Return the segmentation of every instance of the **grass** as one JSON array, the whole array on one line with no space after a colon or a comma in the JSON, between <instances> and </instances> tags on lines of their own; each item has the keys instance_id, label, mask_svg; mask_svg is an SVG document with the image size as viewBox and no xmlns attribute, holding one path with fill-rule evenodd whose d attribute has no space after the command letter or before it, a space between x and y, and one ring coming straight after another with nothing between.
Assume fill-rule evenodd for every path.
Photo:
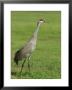
<instances>
[{"instance_id":1,"label":"grass","mask_svg":"<svg viewBox=\"0 0 72 90\"><path fill-rule=\"evenodd\" d=\"M12 11L11 14L11 78L14 79L21 79L19 78L24 79L60 79L61 77L61 12L59 11L40 11L42 12L35 11L37 12L27 11L28 12L24 11L25 12L21 11ZM19 64L18 68L14 62L13 57L14 59L15 52L23 46L25 45L25 44L31 36L33 33L36 27L37 20L41 18L44 18L45 19L45 23L41 26L39 31L38 33L38 37L36 50L32 53L32 56L30 61L31 67L31 71L29 74L28 69L27 61L26 61L21 77L19 74L21 67L23 61L20 61Z\"/></svg>"}]
</instances>

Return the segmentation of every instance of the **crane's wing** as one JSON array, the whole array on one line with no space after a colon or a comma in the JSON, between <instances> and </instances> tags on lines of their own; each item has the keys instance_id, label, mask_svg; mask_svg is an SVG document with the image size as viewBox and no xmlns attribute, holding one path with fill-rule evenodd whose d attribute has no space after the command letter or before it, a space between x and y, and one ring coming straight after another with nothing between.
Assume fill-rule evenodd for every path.
<instances>
[{"instance_id":1,"label":"crane's wing","mask_svg":"<svg viewBox=\"0 0 72 90\"><path fill-rule=\"evenodd\" d=\"M26 43L26 45L16 52L15 57L14 61L15 59L17 61L18 60L22 60L22 58L26 58L31 55L31 54L35 48L36 42L37 41L33 40L35 41L31 40L30 41Z\"/></svg>"},{"instance_id":2,"label":"crane's wing","mask_svg":"<svg viewBox=\"0 0 72 90\"><path fill-rule=\"evenodd\" d=\"M21 52L24 58L24 55L26 57L30 55L32 53L34 45L33 47L33 44L30 42L29 42L22 48Z\"/></svg>"}]
</instances>

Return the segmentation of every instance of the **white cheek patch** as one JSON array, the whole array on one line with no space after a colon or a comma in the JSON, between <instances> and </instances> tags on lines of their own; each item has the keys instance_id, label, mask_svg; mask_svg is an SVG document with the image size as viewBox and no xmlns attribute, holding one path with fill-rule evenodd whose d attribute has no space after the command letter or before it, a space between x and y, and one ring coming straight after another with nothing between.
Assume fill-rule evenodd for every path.
<instances>
[{"instance_id":1,"label":"white cheek patch","mask_svg":"<svg viewBox=\"0 0 72 90\"><path fill-rule=\"evenodd\" d=\"M42 23L43 23L43 21L39 21Z\"/></svg>"}]
</instances>

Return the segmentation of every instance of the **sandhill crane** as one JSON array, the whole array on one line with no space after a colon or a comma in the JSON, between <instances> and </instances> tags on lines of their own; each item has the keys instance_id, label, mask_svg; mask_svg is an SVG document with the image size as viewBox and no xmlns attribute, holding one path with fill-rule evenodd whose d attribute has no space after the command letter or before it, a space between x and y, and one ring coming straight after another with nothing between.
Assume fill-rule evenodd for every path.
<instances>
[{"instance_id":1,"label":"sandhill crane","mask_svg":"<svg viewBox=\"0 0 72 90\"><path fill-rule=\"evenodd\" d=\"M35 50L36 46L37 36L40 26L43 22L46 22L42 19L39 19L37 23L37 27L34 32L32 36L29 40L25 45L24 47L23 47L15 53L15 55L14 60L17 65L18 65L18 61L22 60L24 57L24 59L21 69L20 73L21 75L22 71L25 61L28 60L28 67L30 72L30 64L29 63L32 52Z\"/></svg>"}]
</instances>

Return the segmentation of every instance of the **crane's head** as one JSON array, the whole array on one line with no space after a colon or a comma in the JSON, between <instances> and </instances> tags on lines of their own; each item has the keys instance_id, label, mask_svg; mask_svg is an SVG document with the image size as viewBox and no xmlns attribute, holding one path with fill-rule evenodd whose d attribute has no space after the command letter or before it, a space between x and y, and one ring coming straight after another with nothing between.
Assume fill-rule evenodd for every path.
<instances>
[{"instance_id":1,"label":"crane's head","mask_svg":"<svg viewBox=\"0 0 72 90\"><path fill-rule=\"evenodd\" d=\"M44 23L46 21L42 19L39 19L37 23L37 25L40 24Z\"/></svg>"}]
</instances>

